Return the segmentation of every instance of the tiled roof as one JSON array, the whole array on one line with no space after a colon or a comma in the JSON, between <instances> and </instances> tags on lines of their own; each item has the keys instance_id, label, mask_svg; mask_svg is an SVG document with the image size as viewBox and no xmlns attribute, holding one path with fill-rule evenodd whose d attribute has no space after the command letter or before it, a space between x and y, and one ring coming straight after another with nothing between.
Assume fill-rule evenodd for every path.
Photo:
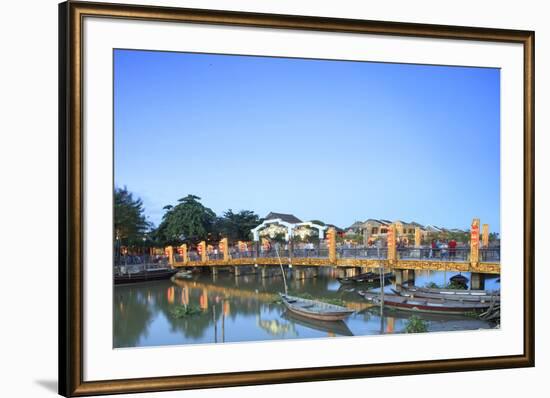
<instances>
[{"instance_id":1,"label":"tiled roof","mask_svg":"<svg viewBox=\"0 0 550 398\"><path fill-rule=\"evenodd\" d=\"M271 212L265 217L265 220L276 219L281 219L281 220L291 224L301 223L302 221L295 216L291 214L288 214Z\"/></svg>"}]
</instances>

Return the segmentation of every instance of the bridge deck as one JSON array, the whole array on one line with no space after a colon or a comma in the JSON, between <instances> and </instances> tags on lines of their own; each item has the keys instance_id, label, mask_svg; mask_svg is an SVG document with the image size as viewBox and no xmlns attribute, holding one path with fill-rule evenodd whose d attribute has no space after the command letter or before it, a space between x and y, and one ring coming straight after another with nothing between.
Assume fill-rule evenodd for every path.
<instances>
[{"instance_id":1,"label":"bridge deck","mask_svg":"<svg viewBox=\"0 0 550 398\"><path fill-rule=\"evenodd\" d=\"M386 259L337 258L335 262L331 262L329 258L315 257L295 257L291 259L282 256L281 260L284 265L290 263L294 266L325 266L348 267L359 267L376 268L382 265L386 268L391 269L403 269L464 272L472 272L490 274L500 274L500 262L481 262L474 264L467 261L454 261L431 259L400 259L396 260L392 263ZM222 259L210 259L204 261L197 260L185 262L177 261L172 264L176 267L216 267L262 265L279 265L279 258L267 257L262 257L254 258L251 257L247 258L237 258L226 261Z\"/></svg>"}]
</instances>

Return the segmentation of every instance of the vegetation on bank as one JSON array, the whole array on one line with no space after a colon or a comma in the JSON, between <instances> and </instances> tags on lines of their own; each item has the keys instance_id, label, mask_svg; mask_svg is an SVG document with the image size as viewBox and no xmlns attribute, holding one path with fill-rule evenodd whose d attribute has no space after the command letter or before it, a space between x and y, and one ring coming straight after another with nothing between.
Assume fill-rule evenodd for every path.
<instances>
[{"instance_id":1,"label":"vegetation on bank","mask_svg":"<svg viewBox=\"0 0 550 398\"><path fill-rule=\"evenodd\" d=\"M145 218L143 204L141 198L135 198L132 193L128 191L126 187L123 188L115 188L114 195L114 226L115 240L119 245L128 246L134 246L143 247L146 243L146 232L150 229L151 225Z\"/></svg>"},{"instance_id":2,"label":"vegetation on bank","mask_svg":"<svg viewBox=\"0 0 550 398\"><path fill-rule=\"evenodd\" d=\"M212 209L205 206L200 202L201 198L194 195L188 195L179 199L175 205L168 205L164 207L165 212L161 222L156 228L146 219L142 200L135 197L125 188L114 188L114 211L115 245L127 247L132 251L145 247L164 247L169 245L178 246L184 243L195 244L203 240L216 242L222 237L227 237L232 244L240 240L248 241L252 238L250 230L261 223L262 219L251 210L243 210L236 212L230 209L224 212L222 216L217 216Z\"/></svg>"}]
</instances>

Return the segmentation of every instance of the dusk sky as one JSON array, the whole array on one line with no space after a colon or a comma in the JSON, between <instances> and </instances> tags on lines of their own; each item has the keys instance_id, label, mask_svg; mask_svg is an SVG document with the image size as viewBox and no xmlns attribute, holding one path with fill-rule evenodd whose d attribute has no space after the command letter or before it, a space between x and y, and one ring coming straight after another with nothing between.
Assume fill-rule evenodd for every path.
<instances>
[{"instance_id":1,"label":"dusk sky","mask_svg":"<svg viewBox=\"0 0 550 398\"><path fill-rule=\"evenodd\" d=\"M143 199L148 219L158 225L164 212L162 208L189 194L200 196L202 203L220 215L226 210L251 210L263 217L270 211L293 214L303 220L319 219L343 227L371 218L410 221L453 228L468 228L474 216L489 224L491 231L500 231L500 73L499 69L396 64L121 50L114 50L115 132L115 186L125 187Z\"/></svg>"}]
</instances>

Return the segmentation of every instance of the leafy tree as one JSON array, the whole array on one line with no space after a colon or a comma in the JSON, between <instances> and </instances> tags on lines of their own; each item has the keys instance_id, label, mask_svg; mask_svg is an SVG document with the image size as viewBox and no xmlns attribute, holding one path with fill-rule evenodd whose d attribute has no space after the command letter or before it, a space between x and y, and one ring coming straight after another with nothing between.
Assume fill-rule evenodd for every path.
<instances>
[{"instance_id":1,"label":"leafy tree","mask_svg":"<svg viewBox=\"0 0 550 398\"><path fill-rule=\"evenodd\" d=\"M114 223L115 243L119 245L128 246L143 246L144 239L147 231L150 227L150 223L145 218L143 204L141 198L134 198L132 193L128 191L126 187L122 188L115 188L114 193Z\"/></svg>"},{"instance_id":2,"label":"leafy tree","mask_svg":"<svg viewBox=\"0 0 550 398\"><path fill-rule=\"evenodd\" d=\"M206 207L200 203L200 197L193 195L189 195L178 200L178 204L174 206L168 205L164 207L166 211L160 224L154 233L154 237L158 244L162 245L178 245L184 242L196 243L202 240L207 240L210 234L215 233L216 219L216 215L211 209Z\"/></svg>"},{"instance_id":3,"label":"leafy tree","mask_svg":"<svg viewBox=\"0 0 550 398\"><path fill-rule=\"evenodd\" d=\"M223 217L218 220L218 230L222 236L227 237L230 241L234 242L239 240L246 241L250 240L252 237L251 230L260 224L262 221L259 216L252 211L246 210L242 210L237 213L235 213L230 209L224 213Z\"/></svg>"},{"instance_id":4,"label":"leafy tree","mask_svg":"<svg viewBox=\"0 0 550 398\"><path fill-rule=\"evenodd\" d=\"M456 241L460 243L468 243L470 239L470 231L446 231L439 233L434 236L433 239L446 240L450 240L454 239Z\"/></svg>"}]
</instances>

